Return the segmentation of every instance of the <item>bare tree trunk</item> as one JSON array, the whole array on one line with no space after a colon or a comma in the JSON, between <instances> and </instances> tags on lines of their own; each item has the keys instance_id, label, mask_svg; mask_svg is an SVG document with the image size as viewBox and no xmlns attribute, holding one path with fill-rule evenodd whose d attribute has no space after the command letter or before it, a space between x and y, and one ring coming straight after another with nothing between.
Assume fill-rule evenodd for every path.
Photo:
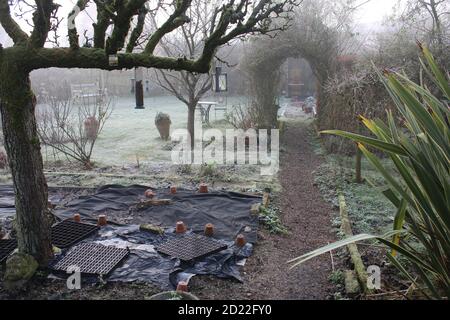
<instances>
[{"instance_id":1,"label":"bare tree trunk","mask_svg":"<svg viewBox=\"0 0 450 320\"><path fill-rule=\"evenodd\" d=\"M433 31L436 35L438 42L440 51L442 49L444 43L443 39L442 30L441 19L440 19L437 7L438 5L435 0L431 0L430 2L431 12L434 22L435 28Z\"/></svg>"},{"instance_id":2,"label":"bare tree trunk","mask_svg":"<svg viewBox=\"0 0 450 320\"><path fill-rule=\"evenodd\" d=\"M188 131L190 135L191 141L191 150L193 150L195 145L195 117L196 103L193 103L188 105Z\"/></svg>"},{"instance_id":3,"label":"bare tree trunk","mask_svg":"<svg viewBox=\"0 0 450 320\"><path fill-rule=\"evenodd\" d=\"M36 99L31 90L29 77L28 73L22 72L15 68L10 69L2 65L0 97L0 106L5 144L13 179L16 196L16 224L19 250L24 253L32 255L42 266L46 266L52 255L49 212L48 205L48 189L43 170L43 163L37 129L35 114Z\"/></svg>"}]
</instances>

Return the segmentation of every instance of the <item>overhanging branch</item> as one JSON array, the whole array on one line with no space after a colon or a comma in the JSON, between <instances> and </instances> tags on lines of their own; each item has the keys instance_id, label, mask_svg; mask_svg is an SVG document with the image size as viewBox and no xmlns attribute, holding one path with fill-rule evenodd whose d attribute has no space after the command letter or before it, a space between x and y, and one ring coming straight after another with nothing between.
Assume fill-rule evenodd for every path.
<instances>
[{"instance_id":1,"label":"overhanging branch","mask_svg":"<svg viewBox=\"0 0 450 320\"><path fill-rule=\"evenodd\" d=\"M179 71L183 70L200 73L207 73L209 69L205 69L203 65L195 61L179 58L160 57L141 53L121 53L117 54L118 60L118 64L110 64L109 58L104 49L92 48L80 48L76 51L69 48L39 48L32 50L22 47L8 48L3 50L16 59L29 71L39 69L55 67L60 68L73 68L113 70L130 69L137 67L153 68Z\"/></svg>"}]
</instances>

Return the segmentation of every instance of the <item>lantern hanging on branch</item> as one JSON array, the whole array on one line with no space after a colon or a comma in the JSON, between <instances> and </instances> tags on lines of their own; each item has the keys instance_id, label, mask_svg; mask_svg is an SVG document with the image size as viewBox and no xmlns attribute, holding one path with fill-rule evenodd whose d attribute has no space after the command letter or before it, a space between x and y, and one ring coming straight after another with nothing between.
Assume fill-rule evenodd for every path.
<instances>
[{"instance_id":1,"label":"lantern hanging on branch","mask_svg":"<svg viewBox=\"0 0 450 320\"><path fill-rule=\"evenodd\" d=\"M222 71L222 67L216 67L215 73L213 76L213 88L214 92L218 93L223 92L227 92L228 90L228 80L227 73L223 73Z\"/></svg>"}]
</instances>

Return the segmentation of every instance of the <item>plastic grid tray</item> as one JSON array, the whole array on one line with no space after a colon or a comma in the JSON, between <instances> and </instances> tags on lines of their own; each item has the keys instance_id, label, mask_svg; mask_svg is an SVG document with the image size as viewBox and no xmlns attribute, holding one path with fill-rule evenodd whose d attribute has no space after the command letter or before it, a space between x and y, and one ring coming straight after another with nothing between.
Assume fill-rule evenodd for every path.
<instances>
[{"instance_id":1,"label":"plastic grid tray","mask_svg":"<svg viewBox=\"0 0 450 320\"><path fill-rule=\"evenodd\" d=\"M65 257L52 266L52 270L67 272L68 268L73 267L78 267L83 274L98 275L107 275L129 254L129 250L123 249L91 243L84 243L71 250Z\"/></svg>"},{"instance_id":2,"label":"plastic grid tray","mask_svg":"<svg viewBox=\"0 0 450 320\"><path fill-rule=\"evenodd\" d=\"M194 234L184 234L186 235L179 236L175 239L170 240L157 247L156 250L161 253L169 256L177 258L183 261L190 261L202 258L215 253L219 252L228 248L228 246L215 240L211 238L200 235Z\"/></svg>"},{"instance_id":3,"label":"plastic grid tray","mask_svg":"<svg viewBox=\"0 0 450 320\"><path fill-rule=\"evenodd\" d=\"M70 220L66 220L52 227L52 244L57 247L63 249L68 248L80 241L88 237L99 229L99 227L95 225L77 222Z\"/></svg>"},{"instance_id":4,"label":"plastic grid tray","mask_svg":"<svg viewBox=\"0 0 450 320\"><path fill-rule=\"evenodd\" d=\"M17 241L14 239L10 239L6 240L0 240L0 263L3 263L8 257L17 247Z\"/></svg>"}]
</instances>

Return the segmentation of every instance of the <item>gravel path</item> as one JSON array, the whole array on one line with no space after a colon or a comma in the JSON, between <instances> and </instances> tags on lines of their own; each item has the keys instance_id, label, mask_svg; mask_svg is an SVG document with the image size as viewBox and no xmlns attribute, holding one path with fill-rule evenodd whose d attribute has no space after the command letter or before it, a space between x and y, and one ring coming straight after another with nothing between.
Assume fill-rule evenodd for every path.
<instances>
[{"instance_id":1,"label":"gravel path","mask_svg":"<svg viewBox=\"0 0 450 320\"><path fill-rule=\"evenodd\" d=\"M280 179L283 189L283 193L278 201L282 212L282 220L289 230L289 235L285 236L271 235L263 230L260 235L260 240L255 248L255 254L248 261L244 269L244 284L239 284L228 281L221 281L198 277L192 278L192 292L204 299L253 299L285 300L294 299L309 300L330 298L333 286L327 279L332 271L330 255L326 255L311 261L293 270L289 270L286 261L335 241L330 221L333 213L331 206L323 200L318 189L315 185L313 172L320 163L321 159L313 151L309 143L308 122L300 121L288 123L281 142L285 150L281 156L281 168Z\"/></svg>"}]
</instances>

